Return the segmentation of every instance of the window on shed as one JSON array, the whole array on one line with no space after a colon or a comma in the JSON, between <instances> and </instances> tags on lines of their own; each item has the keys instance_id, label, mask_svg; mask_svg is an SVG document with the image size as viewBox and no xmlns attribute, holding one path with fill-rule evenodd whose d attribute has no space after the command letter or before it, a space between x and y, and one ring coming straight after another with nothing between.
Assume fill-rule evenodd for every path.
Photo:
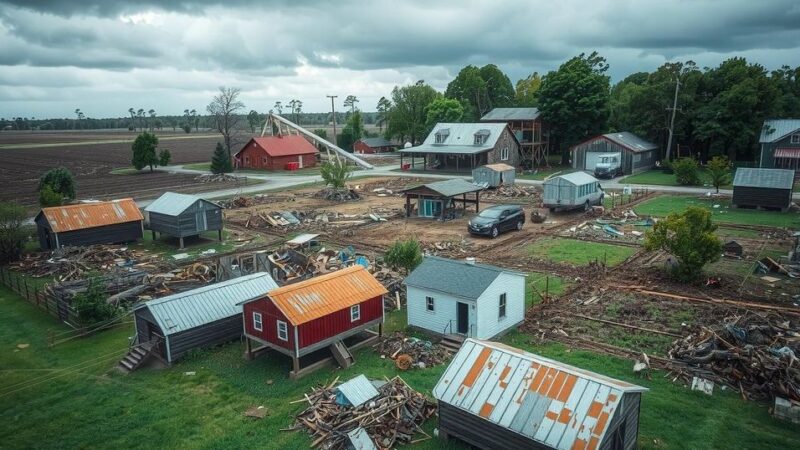
<instances>
[{"instance_id":1,"label":"window on shed","mask_svg":"<svg viewBox=\"0 0 800 450\"><path fill-rule=\"evenodd\" d=\"M791 140L789 141L793 144L800 144L800 133L796 133L796 134L791 135Z\"/></svg>"},{"instance_id":2,"label":"window on shed","mask_svg":"<svg viewBox=\"0 0 800 450\"><path fill-rule=\"evenodd\" d=\"M506 293L504 293L500 295L499 300L499 319L502 319L506 317L506 299L507 301Z\"/></svg>"},{"instance_id":3,"label":"window on shed","mask_svg":"<svg viewBox=\"0 0 800 450\"><path fill-rule=\"evenodd\" d=\"M434 298L432 297L426 296L426 310L431 312L435 312Z\"/></svg>"},{"instance_id":4,"label":"window on shed","mask_svg":"<svg viewBox=\"0 0 800 450\"><path fill-rule=\"evenodd\" d=\"M501 149L501 160L505 160L504 161L509 159L509 148L506 146Z\"/></svg>"},{"instance_id":5,"label":"window on shed","mask_svg":"<svg viewBox=\"0 0 800 450\"><path fill-rule=\"evenodd\" d=\"M283 321L278 320L277 323L277 334L279 339L284 341L288 341L288 330L287 323Z\"/></svg>"},{"instance_id":6,"label":"window on shed","mask_svg":"<svg viewBox=\"0 0 800 450\"><path fill-rule=\"evenodd\" d=\"M351 318L351 322L354 322L360 320L360 305L355 305L351 307L350 312Z\"/></svg>"},{"instance_id":7,"label":"window on shed","mask_svg":"<svg viewBox=\"0 0 800 450\"><path fill-rule=\"evenodd\" d=\"M253 315L253 328L258 331L263 331L262 313L254 312Z\"/></svg>"}]
</instances>

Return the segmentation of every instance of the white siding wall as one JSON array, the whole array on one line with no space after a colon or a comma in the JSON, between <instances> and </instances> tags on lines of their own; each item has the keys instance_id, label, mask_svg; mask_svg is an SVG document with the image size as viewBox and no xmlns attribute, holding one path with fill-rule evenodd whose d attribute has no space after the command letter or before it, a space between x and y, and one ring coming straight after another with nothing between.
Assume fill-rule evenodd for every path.
<instances>
[{"instance_id":1,"label":"white siding wall","mask_svg":"<svg viewBox=\"0 0 800 450\"><path fill-rule=\"evenodd\" d=\"M419 327L437 333L442 333L450 320L452 320L452 332L456 333L457 306L457 302L461 302L470 304L469 317L470 324L475 324L477 315L474 301L451 296L433 291L429 291L410 286L407 286L407 311L408 325ZM430 312L426 310L426 296L430 296L434 298L435 306L435 312Z\"/></svg>"},{"instance_id":2,"label":"white siding wall","mask_svg":"<svg viewBox=\"0 0 800 450\"><path fill-rule=\"evenodd\" d=\"M525 277L518 275L503 273L487 288L478 301L478 316L477 339L488 339L516 325L524 319L525 309ZM506 293L506 315L505 319L499 319L499 298L502 293Z\"/></svg>"}]
</instances>

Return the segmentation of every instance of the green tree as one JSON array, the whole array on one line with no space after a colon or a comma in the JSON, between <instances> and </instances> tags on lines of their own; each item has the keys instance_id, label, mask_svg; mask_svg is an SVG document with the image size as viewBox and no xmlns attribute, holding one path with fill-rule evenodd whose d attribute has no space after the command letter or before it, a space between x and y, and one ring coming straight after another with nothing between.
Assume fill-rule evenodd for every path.
<instances>
[{"instance_id":1,"label":"green tree","mask_svg":"<svg viewBox=\"0 0 800 450\"><path fill-rule=\"evenodd\" d=\"M515 104L519 107L534 107L538 105L538 92L542 82L542 78L537 71L525 78L517 81L515 91Z\"/></svg>"},{"instance_id":2,"label":"green tree","mask_svg":"<svg viewBox=\"0 0 800 450\"><path fill-rule=\"evenodd\" d=\"M19 259L22 253L27 235L23 228L27 216L25 208L18 204L10 202L0 202L0 265L8 263Z\"/></svg>"},{"instance_id":3,"label":"green tree","mask_svg":"<svg viewBox=\"0 0 800 450\"><path fill-rule=\"evenodd\" d=\"M603 57L594 52L589 55L581 54L569 60L560 66L558 70L549 72L543 79L539 92L539 107L542 113L542 119L551 125L551 143L558 149L561 143L571 145L605 131L608 116L610 81L606 73L608 65ZM568 152L562 152L562 159L568 159Z\"/></svg>"},{"instance_id":4,"label":"green tree","mask_svg":"<svg viewBox=\"0 0 800 450\"><path fill-rule=\"evenodd\" d=\"M439 96L434 100L425 108L426 118L426 127L429 133L437 123L443 122L450 123L459 122L463 119L464 111L462 104L458 101L454 99Z\"/></svg>"},{"instance_id":5,"label":"green tree","mask_svg":"<svg viewBox=\"0 0 800 450\"><path fill-rule=\"evenodd\" d=\"M384 97L381 97L378 102L376 106L377 115L376 119L376 123L379 127L379 131L383 133L383 128L386 124L388 120L388 116L392 106L391 101L390 101Z\"/></svg>"},{"instance_id":6,"label":"green tree","mask_svg":"<svg viewBox=\"0 0 800 450\"><path fill-rule=\"evenodd\" d=\"M132 164L136 170L140 170L148 166L150 167L150 171L153 172L154 166L157 166L159 162L156 151L158 143L158 139L155 135L148 132L142 132L135 140L132 145L132 150L133 154L132 159Z\"/></svg>"},{"instance_id":7,"label":"green tree","mask_svg":"<svg viewBox=\"0 0 800 450\"><path fill-rule=\"evenodd\" d=\"M357 110L350 115L345 126L342 131L341 135L337 139L337 143L339 147L348 151L352 151L353 144L364 136L364 130L362 116L360 111Z\"/></svg>"},{"instance_id":8,"label":"green tree","mask_svg":"<svg viewBox=\"0 0 800 450\"><path fill-rule=\"evenodd\" d=\"M701 181L699 171L700 170L698 162L693 157L684 157L671 162L670 166L674 173L678 184L683 185L700 185Z\"/></svg>"},{"instance_id":9,"label":"green tree","mask_svg":"<svg viewBox=\"0 0 800 450\"><path fill-rule=\"evenodd\" d=\"M678 263L672 268L673 275L681 280L687 281L699 277L704 266L719 259L722 249L722 241L714 234L717 227L712 223L710 211L704 208L691 206L681 213L674 213L655 224L652 230L646 233L644 246L647 251L663 250L676 258Z\"/></svg>"},{"instance_id":10,"label":"green tree","mask_svg":"<svg viewBox=\"0 0 800 450\"><path fill-rule=\"evenodd\" d=\"M423 261L422 248L418 240L412 238L404 241L398 240L387 250L384 256L384 261L392 267L404 269L406 274L410 273L414 269Z\"/></svg>"},{"instance_id":11,"label":"green tree","mask_svg":"<svg viewBox=\"0 0 800 450\"><path fill-rule=\"evenodd\" d=\"M325 184L336 189L344 188L348 179L350 178L351 172L351 168L343 161L337 158L330 161L323 162L321 166L321 175Z\"/></svg>"},{"instance_id":12,"label":"green tree","mask_svg":"<svg viewBox=\"0 0 800 450\"><path fill-rule=\"evenodd\" d=\"M313 132L314 134L323 139L326 139L326 141L328 137L327 133L327 130L323 129L314 129Z\"/></svg>"},{"instance_id":13,"label":"green tree","mask_svg":"<svg viewBox=\"0 0 800 450\"><path fill-rule=\"evenodd\" d=\"M228 173L232 172L232 163L230 158L228 158L227 153L222 143L218 142L213 153L210 166L210 171L215 174L219 174Z\"/></svg>"},{"instance_id":14,"label":"green tree","mask_svg":"<svg viewBox=\"0 0 800 450\"><path fill-rule=\"evenodd\" d=\"M481 116L485 113L496 107L509 107L514 104L515 96L514 86L508 76L504 73L494 64L488 64L480 68L480 75L486 84L487 96L488 103L487 105L488 109L481 114Z\"/></svg>"},{"instance_id":15,"label":"green tree","mask_svg":"<svg viewBox=\"0 0 800 450\"><path fill-rule=\"evenodd\" d=\"M59 167L48 171L39 179L38 191L41 193L44 188L49 187L51 191L59 196L59 200L58 204L60 204L62 199L74 199L76 195L76 184L73 176L70 171L63 167Z\"/></svg>"},{"instance_id":16,"label":"green tree","mask_svg":"<svg viewBox=\"0 0 800 450\"><path fill-rule=\"evenodd\" d=\"M465 120L473 122L478 120L484 113L490 110L489 105L487 84L481 75L480 69L474 65L469 65L460 70L455 79L449 83L444 94L448 98L455 99L462 103L464 107L464 116Z\"/></svg>"},{"instance_id":17,"label":"green tree","mask_svg":"<svg viewBox=\"0 0 800 450\"><path fill-rule=\"evenodd\" d=\"M163 167L169 165L169 164L171 160L171 154L169 150L167 149L163 149L159 152L158 157L158 165Z\"/></svg>"},{"instance_id":18,"label":"green tree","mask_svg":"<svg viewBox=\"0 0 800 450\"><path fill-rule=\"evenodd\" d=\"M79 320L83 326L89 326L112 319L116 313L117 308L106 303L107 295L102 283L94 279L90 279L89 284L86 291L78 294L72 299L71 305L77 313Z\"/></svg>"},{"instance_id":19,"label":"green tree","mask_svg":"<svg viewBox=\"0 0 800 450\"><path fill-rule=\"evenodd\" d=\"M712 185L716 188L716 192L719 193L720 186L728 185L731 181L731 164L726 156L715 156L707 163L707 169Z\"/></svg>"},{"instance_id":20,"label":"green tree","mask_svg":"<svg viewBox=\"0 0 800 450\"><path fill-rule=\"evenodd\" d=\"M348 95L345 99L343 103L344 108L349 108L351 114L355 113L356 107L356 103L360 102L359 101L355 95Z\"/></svg>"},{"instance_id":21,"label":"green tree","mask_svg":"<svg viewBox=\"0 0 800 450\"><path fill-rule=\"evenodd\" d=\"M425 109L437 96L437 92L422 80L412 85L394 88L392 92L392 105L388 115L387 137L396 138L402 141L408 141L414 144L421 142L427 134Z\"/></svg>"},{"instance_id":22,"label":"green tree","mask_svg":"<svg viewBox=\"0 0 800 450\"><path fill-rule=\"evenodd\" d=\"M260 123L261 121L261 117L257 111L253 110L252 110L248 113L247 118L249 125L252 133L255 133L256 129Z\"/></svg>"},{"instance_id":23,"label":"green tree","mask_svg":"<svg viewBox=\"0 0 800 450\"><path fill-rule=\"evenodd\" d=\"M45 207L59 206L63 204L64 199L63 195L54 191L50 185L44 185L39 191L39 202L40 206Z\"/></svg>"}]
</instances>

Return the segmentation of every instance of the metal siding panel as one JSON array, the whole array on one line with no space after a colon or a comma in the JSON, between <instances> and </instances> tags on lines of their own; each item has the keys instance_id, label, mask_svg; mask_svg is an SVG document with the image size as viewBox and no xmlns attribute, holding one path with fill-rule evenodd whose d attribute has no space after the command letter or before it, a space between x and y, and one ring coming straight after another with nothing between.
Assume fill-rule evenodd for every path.
<instances>
[{"instance_id":1,"label":"metal siding panel","mask_svg":"<svg viewBox=\"0 0 800 450\"><path fill-rule=\"evenodd\" d=\"M509 417L509 422L520 405L515 401L523 390L527 389L527 384L532 377L533 369L527 361L520 359L519 364L511 376L507 386L499 400L495 409L489 419L507 428L508 424L503 425L503 421L505 417Z\"/></svg>"},{"instance_id":2,"label":"metal siding panel","mask_svg":"<svg viewBox=\"0 0 800 450\"><path fill-rule=\"evenodd\" d=\"M510 359L510 355L504 354L500 354L499 359L493 364L491 369L485 371L489 374L480 384L480 390L474 397L468 408L472 411L482 411L482 409L491 395L496 392L498 398L504 389L499 386L499 380L502 372L506 366ZM495 404L491 403L493 409Z\"/></svg>"},{"instance_id":3,"label":"metal siding panel","mask_svg":"<svg viewBox=\"0 0 800 450\"><path fill-rule=\"evenodd\" d=\"M518 371L520 374L518 378L520 380L525 370L529 367L523 359L519 358L511 358L501 370L500 376L497 380L498 384L497 388L493 389L486 402L493 405L493 409L488 418L496 417L495 421L499 420L508 405L509 393L513 395L514 387L519 383L516 378Z\"/></svg>"},{"instance_id":4,"label":"metal siding panel","mask_svg":"<svg viewBox=\"0 0 800 450\"><path fill-rule=\"evenodd\" d=\"M599 386L595 395L585 410L581 409L585 414L581 423L576 439L581 439L588 443L592 437L592 431L597 422L598 417L593 417L589 415L589 412L592 404L596 402L601 403L605 402L611 390L608 386L599 385ZM591 449L588 445L586 449Z\"/></svg>"},{"instance_id":5,"label":"metal siding panel","mask_svg":"<svg viewBox=\"0 0 800 450\"><path fill-rule=\"evenodd\" d=\"M532 436L532 434L526 430L527 426L525 425L530 425L533 412L539 403L547 402L549 405L549 400L533 392L529 392L525 393L522 401L519 407L516 411L511 421L508 426L509 429L528 435Z\"/></svg>"},{"instance_id":6,"label":"metal siding panel","mask_svg":"<svg viewBox=\"0 0 800 450\"><path fill-rule=\"evenodd\" d=\"M572 417L561 434L561 439L556 445L560 448L571 448L578 433L579 424L577 418L581 411L579 405L584 396L595 395L590 392L586 392L588 387L593 383L585 379L578 379L568 399L564 406L572 411Z\"/></svg>"},{"instance_id":7,"label":"metal siding panel","mask_svg":"<svg viewBox=\"0 0 800 450\"><path fill-rule=\"evenodd\" d=\"M454 405L457 404L456 396L467 373L470 367L472 367L483 349L481 346L473 344L471 348L462 347L457 354L451 365L458 363L458 369L451 379L450 385L445 391L439 400L444 400Z\"/></svg>"}]
</instances>

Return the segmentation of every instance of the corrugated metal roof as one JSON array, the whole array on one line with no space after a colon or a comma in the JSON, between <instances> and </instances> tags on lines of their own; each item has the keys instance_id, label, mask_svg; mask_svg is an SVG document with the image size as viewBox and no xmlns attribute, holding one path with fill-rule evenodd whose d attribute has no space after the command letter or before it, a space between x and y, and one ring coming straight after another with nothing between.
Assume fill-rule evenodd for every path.
<instances>
[{"instance_id":1,"label":"corrugated metal roof","mask_svg":"<svg viewBox=\"0 0 800 450\"><path fill-rule=\"evenodd\" d=\"M515 167L502 163L497 163L493 164L487 164L481 167L485 167L497 172L512 171L516 171Z\"/></svg>"},{"instance_id":2,"label":"corrugated metal roof","mask_svg":"<svg viewBox=\"0 0 800 450\"><path fill-rule=\"evenodd\" d=\"M659 148L656 144L645 140L634 134L629 132L619 132L617 133L612 133L604 134L603 136L608 139L635 152L647 151Z\"/></svg>"},{"instance_id":3,"label":"corrugated metal roof","mask_svg":"<svg viewBox=\"0 0 800 450\"><path fill-rule=\"evenodd\" d=\"M571 366L498 343L467 339L432 391L436 399L469 412L490 422L557 449L596 449L602 441L624 394L632 392L646 392L648 389Z\"/></svg>"},{"instance_id":4,"label":"corrugated metal roof","mask_svg":"<svg viewBox=\"0 0 800 450\"><path fill-rule=\"evenodd\" d=\"M438 123L421 145L400 150L401 153L432 153L455 154L475 154L490 150L496 145L497 141L506 127L506 123ZM475 135L482 132L489 132L486 141L479 145L475 145ZM447 130L448 134L443 143L436 143L436 133L441 130Z\"/></svg>"},{"instance_id":5,"label":"corrugated metal roof","mask_svg":"<svg viewBox=\"0 0 800 450\"><path fill-rule=\"evenodd\" d=\"M432 256L426 256L421 264L408 275L404 281L405 285L425 289L432 290L463 298L477 299L501 273L507 273L525 276L520 273L485 264L467 262L466 260L456 260Z\"/></svg>"},{"instance_id":6,"label":"corrugated metal roof","mask_svg":"<svg viewBox=\"0 0 800 450\"><path fill-rule=\"evenodd\" d=\"M58 233L143 220L141 212L132 198L117 200L76 204L70 205L43 208L39 214L44 215L54 232Z\"/></svg>"},{"instance_id":7,"label":"corrugated metal roof","mask_svg":"<svg viewBox=\"0 0 800 450\"><path fill-rule=\"evenodd\" d=\"M421 187L425 187L434 191L443 196L447 197L479 191L483 189L482 187L469 182L463 179L457 178L459 179L453 179L430 183L405 189L402 192L410 191Z\"/></svg>"},{"instance_id":8,"label":"corrugated metal roof","mask_svg":"<svg viewBox=\"0 0 800 450\"><path fill-rule=\"evenodd\" d=\"M196 202L201 201L210 203L216 206L220 206L212 202L203 199L197 196L172 192L166 192L146 207L144 211L174 216L180 215L182 213Z\"/></svg>"},{"instance_id":9,"label":"corrugated metal roof","mask_svg":"<svg viewBox=\"0 0 800 450\"><path fill-rule=\"evenodd\" d=\"M304 233L306 234L301 234L290 240L286 241L286 244L293 245L299 245L307 243L313 240L319 236L319 234Z\"/></svg>"},{"instance_id":10,"label":"corrugated metal roof","mask_svg":"<svg viewBox=\"0 0 800 450\"><path fill-rule=\"evenodd\" d=\"M268 273L261 272L237 278L149 301L135 308L148 308L158 323L165 335L174 334L225 318L242 314L240 303L263 296L278 286Z\"/></svg>"},{"instance_id":11,"label":"corrugated metal roof","mask_svg":"<svg viewBox=\"0 0 800 450\"><path fill-rule=\"evenodd\" d=\"M384 295L388 292L385 287L372 276L362 265L356 265L296 283L284 286L269 292L268 296L294 326L299 325L341 310L375 297Z\"/></svg>"},{"instance_id":12,"label":"corrugated metal roof","mask_svg":"<svg viewBox=\"0 0 800 450\"><path fill-rule=\"evenodd\" d=\"M358 427L347 433L348 439L349 439L352 446L353 450L377 450L377 448L367 432L363 427Z\"/></svg>"},{"instance_id":13,"label":"corrugated metal roof","mask_svg":"<svg viewBox=\"0 0 800 450\"><path fill-rule=\"evenodd\" d=\"M738 168L734 177L733 186L782 189L792 189L794 181L794 171L785 169L747 168Z\"/></svg>"},{"instance_id":14,"label":"corrugated metal roof","mask_svg":"<svg viewBox=\"0 0 800 450\"><path fill-rule=\"evenodd\" d=\"M359 140L372 148L398 146L394 144L382 137L375 137L373 138L363 138Z\"/></svg>"},{"instance_id":15,"label":"corrugated metal roof","mask_svg":"<svg viewBox=\"0 0 800 450\"><path fill-rule=\"evenodd\" d=\"M379 393L373 384L365 375L361 374L343 383L336 388L339 393L354 407L357 407L377 396Z\"/></svg>"},{"instance_id":16,"label":"corrugated metal roof","mask_svg":"<svg viewBox=\"0 0 800 450\"><path fill-rule=\"evenodd\" d=\"M290 156L306 154L315 154L319 151L306 139L299 135L284 135L280 136L253 137L235 156L248 147L255 144L271 157Z\"/></svg>"},{"instance_id":17,"label":"corrugated metal roof","mask_svg":"<svg viewBox=\"0 0 800 450\"><path fill-rule=\"evenodd\" d=\"M540 114L539 108L533 107L521 107L519 108L495 108L483 116L480 120L485 121L502 120L506 121L517 120L534 120L538 118Z\"/></svg>"},{"instance_id":18,"label":"corrugated metal roof","mask_svg":"<svg viewBox=\"0 0 800 450\"><path fill-rule=\"evenodd\" d=\"M544 181L546 185L549 181L553 181L557 179L562 179L571 183L577 186L599 181L594 177L582 171L577 171L570 173L551 177Z\"/></svg>"},{"instance_id":19,"label":"corrugated metal roof","mask_svg":"<svg viewBox=\"0 0 800 450\"><path fill-rule=\"evenodd\" d=\"M800 131L800 119L773 119L765 121L762 127L759 143L770 143L781 139L795 132Z\"/></svg>"}]
</instances>

